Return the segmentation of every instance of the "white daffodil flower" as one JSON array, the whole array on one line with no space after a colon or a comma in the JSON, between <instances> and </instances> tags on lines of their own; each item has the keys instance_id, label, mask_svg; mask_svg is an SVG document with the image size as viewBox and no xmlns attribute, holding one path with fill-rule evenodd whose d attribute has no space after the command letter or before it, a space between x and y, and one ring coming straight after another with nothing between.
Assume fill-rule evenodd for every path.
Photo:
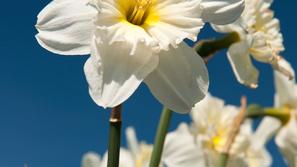
<instances>
[{"instance_id":1,"label":"white daffodil flower","mask_svg":"<svg viewBox=\"0 0 297 167\"><path fill-rule=\"evenodd\" d=\"M143 81L147 84L151 91L158 100L169 109L183 113L188 112L194 104L204 98L208 88L208 77L207 70L203 61L195 51L182 41L187 38L195 41L199 31L203 26L205 21L209 21L215 24L227 24L237 19L244 8L244 0L54 0L40 12L36 26L39 32L36 37L40 45L52 52L65 55L78 55L91 54L85 65L85 72L89 87L90 95L99 106L106 107L114 107L128 99Z\"/></svg>"},{"instance_id":2,"label":"white daffodil flower","mask_svg":"<svg viewBox=\"0 0 297 167\"><path fill-rule=\"evenodd\" d=\"M153 148L153 145L150 145L143 142L138 142L135 132L134 128L130 127L129 126L126 130L126 134L128 145L128 149L124 148L120 148L120 154L119 167L148 167L149 165L150 160ZM106 167L107 165L108 157L108 153L106 152L102 160L100 160L100 156L94 153L91 152L86 154L83 157L82 163L82 167ZM163 167L161 164L159 167Z\"/></svg>"},{"instance_id":3,"label":"white daffodil flower","mask_svg":"<svg viewBox=\"0 0 297 167\"><path fill-rule=\"evenodd\" d=\"M228 138L229 132L232 128L232 124L239 111L239 108L229 105L224 105L223 101L210 95L207 96L192 109L191 115L193 120L192 125L181 124L176 132L169 133L166 139L164 150L164 155L163 160L165 165L169 167L190 167L194 166L205 167L215 167L219 166L219 155L223 150ZM245 121L240 128L240 131L236 137L230 151L230 158L228 162L228 167L242 167L246 166L253 167L263 167L271 165L271 160L270 156L264 147L260 150L254 150L250 147L252 142L252 134L253 134L250 121Z\"/></svg>"},{"instance_id":4,"label":"white daffodil flower","mask_svg":"<svg viewBox=\"0 0 297 167\"><path fill-rule=\"evenodd\" d=\"M269 117L265 117L259 126L256 132L255 139L256 142L254 147L262 147L272 137L276 134L275 141L276 143L285 157L287 162L290 167L297 167L297 107L297 85L294 80L290 80L277 71L274 72L276 92L275 97L275 107L283 109L280 111L286 112L289 118L287 122L282 122L275 118ZM289 63L284 60L280 62L285 67L295 76L295 72Z\"/></svg>"},{"instance_id":5,"label":"white daffodil flower","mask_svg":"<svg viewBox=\"0 0 297 167\"><path fill-rule=\"evenodd\" d=\"M240 40L232 45L228 50L227 55L234 72L237 79L240 83L250 87L255 88L258 86L258 82L259 72L253 65L251 60L251 56L256 60L265 63L271 64L273 68L281 72L288 77L293 78L290 72L278 62L282 59L279 53L284 50L282 33L281 35L280 30L279 20L274 17L274 13L269 8L273 0L245 0L245 9L240 17L237 21L232 24L221 26L213 25L213 27L216 31L226 33L237 32L240 38Z\"/></svg>"}]
</instances>

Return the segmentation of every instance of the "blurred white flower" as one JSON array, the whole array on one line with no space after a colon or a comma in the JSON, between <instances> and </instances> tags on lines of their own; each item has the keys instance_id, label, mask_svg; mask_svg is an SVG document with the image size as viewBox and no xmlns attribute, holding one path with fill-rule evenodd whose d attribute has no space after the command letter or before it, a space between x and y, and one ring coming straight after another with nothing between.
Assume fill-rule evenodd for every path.
<instances>
[{"instance_id":1,"label":"blurred white flower","mask_svg":"<svg viewBox=\"0 0 297 167\"><path fill-rule=\"evenodd\" d=\"M145 143L143 142L138 142L135 132L134 128L130 127L129 126L126 130L126 134L128 146L128 149L124 148L120 148L120 154L119 167L148 167L152 152L153 146ZM101 161L100 158L97 154L91 152L86 154L83 157L82 163L82 167L107 167L108 153L106 152ZM162 165L158 166L162 167Z\"/></svg>"},{"instance_id":2,"label":"blurred white flower","mask_svg":"<svg viewBox=\"0 0 297 167\"><path fill-rule=\"evenodd\" d=\"M282 109L283 114L287 114L289 118L287 122L282 122L275 118L269 117L265 117L259 126L256 132L255 136L256 142L254 147L257 148L262 147L272 137L276 134L275 141L276 143L285 157L289 166L292 167L297 167L297 107L297 85L294 80L289 80L277 71L274 71L276 92L275 97L275 107ZM280 63L285 67L295 76L295 72L291 66L287 61L283 60Z\"/></svg>"},{"instance_id":3,"label":"blurred white flower","mask_svg":"<svg viewBox=\"0 0 297 167\"><path fill-rule=\"evenodd\" d=\"M84 167L104 167L101 164L101 160L99 155L97 153L91 152L87 152L89 153L84 154L82 159L82 163L81 166Z\"/></svg>"},{"instance_id":4,"label":"blurred white flower","mask_svg":"<svg viewBox=\"0 0 297 167\"><path fill-rule=\"evenodd\" d=\"M297 140L296 142L297 136L297 114L296 110L293 112L291 112L291 116L290 120L287 124L283 126L277 134L275 139L276 141L277 146L279 147L281 151L284 155L289 166L292 167L297 167Z\"/></svg>"},{"instance_id":5,"label":"blurred white flower","mask_svg":"<svg viewBox=\"0 0 297 167\"><path fill-rule=\"evenodd\" d=\"M240 37L239 41L231 45L228 51L227 55L232 67L236 77L239 82L250 87L254 88L258 86L259 71L253 66L250 55L251 56L258 61L271 64L273 68L281 72L288 77L293 78L290 72L278 62L282 59L279 53L284 50L282 33L281 35L280 30L279 20L274 17L274 13L269 8L273 0L246 0L245 9L242 14L238 20L232 24L221 26L212 25L216 31L225 33L230 32L237 32Z\"/></svg>"},{"instance_id":6,"label":"blurred white flower","mask_svg":"<svg viewBox=\"0 0 297 167\"><path fill-rule=\"evenodd\" d=\"M192 110L191 114L193 121L191 125L181 124L175 132L169 133L166 139L163 161L169 167L190 167L194 166L205 167L217 167L219 155L223 150L228 138L229 132L232 128L232 124L239 111L239 108L229 105L225 105L223 101L210 95L208 95L205 99L198 103ZM242 167L246 166L255 167L262 167L269 166L271 162L270 156L264 147L261 149L256 151L251 148L252 138L253 133L251 127L251 123L248 119L242 125L238 134L235 139L230 151L230 158L228 162L228 167Z\"/></svg>"},{"instance_id":7,"label":"blurred white flower","mask_svg":"<svg viewBox=\"0 0 297 167\"><path fill-rule=\"evenodd\" d=\"M99 106L106 107L114 107L128 99L144 80L153 94L163 105L172 110L184 113L190 111L194 104L204 98L208 88L208 79L207 70L203 61L197 53L182 41L187 38L196 41L197 35L206 20L216 24L227 24L237 19L244 7L244 0L238 0L126 0L54 0L40 12L36 26L39 32L36 37L40 45L52 52L67 55L74 55L91 54L85 65L85 72L89 87L90 95Z\"/></svg>"}]
</instances>

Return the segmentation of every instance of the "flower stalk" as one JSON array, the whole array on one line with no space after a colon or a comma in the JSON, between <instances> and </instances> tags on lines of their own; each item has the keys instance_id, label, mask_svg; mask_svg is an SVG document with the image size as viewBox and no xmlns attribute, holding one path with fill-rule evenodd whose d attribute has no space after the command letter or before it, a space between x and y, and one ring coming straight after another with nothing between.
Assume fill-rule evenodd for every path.
<instances>
[{"instance_id":1,"label":"flower stalk","mask_svg":"<svg viewBox=\"0 0 297 167\"><path fill-rule=\"evenodd\" d=\"M223 49L229 48L232 44L237 42L241 39L240 38L239 34L235 32L232 32L228 34L221 38L217 39L200 40L194 47L197 53L203 58L205 62L208 62L211 57L217 52Z\"/></svg>"},{"instance_id":2,"label":"flower stalk","mask_svg":"<svg viewBox=\"0 0 297 167\"><path fill-rule=\"evenodd\" d=\"M219 157L219 167L226 167L228 162L229 157L229 153L237 135L239 133L241 125L244 121L246 113L247 101L246 97L244 95L241 99L241 107L240 111L236 117L234 119L231 130L230 131L228 137L227 142L226 142L222 152L221 153Z\"/></svg>"},{"instance_id":3,"label":"flower stalk","mask_svg":"<svg viewBox=\"0 0 297 167\"><path fill-rule=\"evenodd\" d=\"M157 133L155 139L155 141L151 158L149 167L158 167L160 162L164 144L166 135L168 130L171 117L172 113L172 111L166 108L164 108L159 122Z\"/></svg>"},{"instance_id":4,"label":"flower stalk","mask_svg":"<svg viewBox=\"0 0 297 167\"><path fill-rule=\"evenodd\" d=\"M219 157L219 167L226 167L227 166L227 162L229 157L229 154L227 153L221 153Z\"/></svg>"},{"instance_id":5,"label":"flower stalk","mask_svg":"<svg viewBox=\"0 0 297 167\"><path fill-rule=\"evenodd\" d=\"M283 124L285 124L289 121L290 117L290 108L286 107L274 108L264 108L261 106L256 104L252 104L248 106L246 117L253 118L269 116L279 119Z\"/></svg>"},{"instance_id":6,"label":"flower stalk","mask_svg":"<svg viewBox=\"0 0 297 167\"><path fill-rule=\"evenodd\" d=\"M281 107L283 108L265 108L264 110L267 116L271 116L277 118L284 124L287 124L285 123L289 122L290 116L290 111L288 110L291 110L285 107Z\"/></svg>"},{"instance_id":7,"label":"flower stalk","mask_svg":"<svg viewBox=\"0 0 297 167\"><path fill-rule=\"evenodd\" d=\"M109 133L109 137L108 156L108 162L107 167L118 167L119 165L120 148L121 134L121 126L122 122L121 117L121 113L122 105L120 105L115 107L114 107L111 112L109 123L110 123Z\"/></svg>"}]
</instances>

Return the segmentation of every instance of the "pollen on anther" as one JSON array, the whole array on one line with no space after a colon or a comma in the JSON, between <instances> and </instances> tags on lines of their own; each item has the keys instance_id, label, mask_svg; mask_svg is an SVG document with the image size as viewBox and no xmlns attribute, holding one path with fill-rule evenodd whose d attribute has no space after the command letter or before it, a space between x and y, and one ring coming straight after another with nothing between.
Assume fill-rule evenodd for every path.
<instances>
[{"instance_id":1,"label":"pollen on anther","mask_svg":"<svg viewBox=\"0 0 297 167\"><path fill-rule=\"evenodd\" d=\"M130 8L130 9L127 13L127 21L135 25L140 25L144 24L144 23L146 19L149 14L149 9L152 3L152 1L150 0L134 0L134 2Z\"/></svg>"}]
</instances>

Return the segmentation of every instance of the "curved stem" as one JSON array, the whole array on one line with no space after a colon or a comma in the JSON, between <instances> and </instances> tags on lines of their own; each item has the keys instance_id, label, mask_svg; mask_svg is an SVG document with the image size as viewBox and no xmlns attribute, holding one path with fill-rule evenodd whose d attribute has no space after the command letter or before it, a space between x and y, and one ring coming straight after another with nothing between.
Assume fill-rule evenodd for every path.
<instances>
[{"instance_id":1,"label":"curved stem","mask_svg":"<svg viewBox=\"0 0 297 167\"><path fill-rule=\"evenodd\" d=\"M268 117L269 116L279 119L283 124L285 124L289 121L290 117L290 110L289 112L287 108L279 108L281 109L275 108L265 108L264 111L265 109L265 113Z\"/></svg>"},{"instance_id":2,"label":"curved stem","mask_svg":"<svg viewBox=\"0 0 297 167\"><path fill-rule=\"evenodd\" d=\"M217 52L223 49L229 48L232 44L239 41L240 40L240 36L235 32L231 32L233 33L230 33L221 38L217 39L204 40L200 40L194 47L196 51L206 62Z\"/></svg>"},{"instance_id":3,"label":"curved stem","mask_svg":"<svg viewBox=\"0 0 297 167\"><path fill-rule=\"evenodd\" d=\"M290 109L286 107L276 108L263 108L262 106L255 104L250 104L247 111L246 117L250 118L254 118L261 117L270 116L280 120L283 124L285 124L289 121L290 117Z\"/></svg>"}]
</instances>

